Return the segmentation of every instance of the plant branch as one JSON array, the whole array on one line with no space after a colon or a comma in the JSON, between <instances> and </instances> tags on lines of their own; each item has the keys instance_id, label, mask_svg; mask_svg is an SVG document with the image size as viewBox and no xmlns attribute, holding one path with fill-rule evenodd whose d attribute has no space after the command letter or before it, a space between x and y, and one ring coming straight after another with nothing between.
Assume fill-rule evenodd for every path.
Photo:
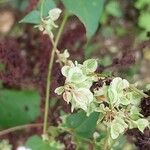
<instances>
[{"instance_id":1,"label":"plant branch","mask_svg":"<svg viewBox=\"0 0 150 150\"><path fill-rule=\"evenodd\" d=\"M107 132L107 133L104 145L104 150L108 150L109 148L109 143L108 145L109 140L108 142L109 138L109 133L108 128L106 132Z\"/></svg>"},{"instance_id":2,"label":"plant branch","mask_svg":"<svg viewBox=\"0 0 150 150\"><path fill-rule=\"evenodd\" d=\"M68 16L68 14L66 14L59 29L58 34L57 34L55 42L51 39L52 45L53 43L53 48L52 50L50 59L48 67L47 83L46 87L46 91L45 104L45 108L44 121L43 134L46 134L47 132L48 117L49 105L50 90L51 84L51 77L52 69L54 61L55 53L55 51L57 55L58 54L57 51L57 47L59 40L64 28L64 26L67 20ZM59 60L59 57L58 58Z\"/></svg>"},{"instance_id":3,"label":"plant branch","mask_svg":"<svg viewBox=\"0 0 150 150\"><path fill-rule=\"evenodd\" d=\"M35 124L30 124L18 126L7 129L6 129L2 131L0 131L0 136L2 136L9 133L19 130L21 130L27 128L31 128L42 127L43 125L43 123L37 123Z\"/></svg>"},{"instance_id":4,"label":"plant branch","mask_svg":"<svg viewBox=\"0 0 150 150\"><path fill-rule=\"evenodd\" d=\"M130 83L130 89L131 89L142 96L146 98L149 97L148 95L138 89L132 85Z\"/></svg>"}]
</instances>

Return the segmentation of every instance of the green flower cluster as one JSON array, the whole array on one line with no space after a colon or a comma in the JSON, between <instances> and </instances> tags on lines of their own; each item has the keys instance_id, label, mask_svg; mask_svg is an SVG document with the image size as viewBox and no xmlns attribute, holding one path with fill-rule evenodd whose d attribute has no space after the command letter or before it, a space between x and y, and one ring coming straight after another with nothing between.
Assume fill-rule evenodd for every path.
<instances>
[{"instance_id":1,"label":"green flower cluster","mask_svg":"<svg viewBox=\"0 0 150 150\"><path fill-rule=\"evenodd\" d=\"M145 127L149 127L149 123L147 119L144 119L142 114L140 114L140 110L138 106L142 97L140 94L132 90L128 81L119 77L117 77L112 80L112 81L108 87L105 83L102 88L101 86L97 92L95 89L96 96L102 96L103 93L105 98L105 102L109 105L107 106L106 106L102 103L100 103L99 108L96 108L96 110L103 113L104 115L104 121L103 121L109 128L112 139L116 139L119 135L124 133L127 129L137 128L142 132L144 131Z\"/></svg>"},{"instance_id":2,"label":"green flower cluster","mask_svg":"<svg viewBox=\"0 0 150 150\"><path fill-rule=\"evenodd\" d=\"M149 126L149 123L147 119L143 118L142 114L140 114L139 104L142 97L140 93L143 92L137 89L136 91L131 88L132 87L127 80L121 78L119 77L113 78L109 86L104 81L102 87L95 87L93 91L90 90L93 83L98 81L103 77L99 77L99 74L95 73L98 66L97 59L89 59L80 64L77 62L74 63L70 61L70 63L62 68L61 72L66 78L64 86L59 87L54 91L59 95L63 94L63 98L67 103L71 103L71 110L78 109L83 109L88 115L94 111L102 113L104 117L97 121L100 122L107 126L110 132L111 138L114 139L118 138L119 135L124 133L127 129L136 128L143 132L144 128Z\"/></svg>"},{"instance_id":3,"label":"green flower cluster","mask_svg":"<svg viewBox=\"0 0 150 150\"><path fill-rule=\"evenodd\" d=\"M86 60L83 64L79 64L76 62L69 65L65 65L62 69L62 73L66 78L65 85L63 86L58 87L55 91L55 93L57 93L59 95L63 94L63 96L64 100L68 103L71 103L72 109L71 109L73 112L74 108L80 108L87 112L88 112L91 105L91 102L93 102L94 96L92 92L90 91L90 87L91 87L94 80L94 78L93 74L96 70L98 65L97 61L94 59L88 59L90 60Z\"/></svg>"},{"instance_id":4,"label":"green flower cluster","mask_svg":"<svg viewBox=\"0 0 150 150\"><path fill-rule=\"evenodd\" d=\"M52 32L53 27L54 28L56 28L59 26L55 24L55 21L59 18L60 14L62 11L58 8L53 8L55 9L51 9L49 12L47 17L43 19L44 18L40 18L42 19L42 23L34 27L40 28L38 29L44 33L44 34L48 34L51 38L52 40L54 36Z\"/></svg>"}]
</instances>

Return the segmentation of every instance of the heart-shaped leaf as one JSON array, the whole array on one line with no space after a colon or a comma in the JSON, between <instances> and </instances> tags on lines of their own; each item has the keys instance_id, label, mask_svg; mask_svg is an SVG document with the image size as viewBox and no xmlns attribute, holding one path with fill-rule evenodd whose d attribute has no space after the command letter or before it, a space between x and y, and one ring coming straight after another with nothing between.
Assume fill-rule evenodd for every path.
<instances>
[{"instance_id":1,"label":"heart-shaped leaf","mask_svg":"<svg viewBox=\"0 0 150 150\"><path fill-rule=\"evenodd\" d=\"M34 91L24 91L6 90L0 90L0 113L1 111L0 120L0 128L6 128L19 125L25 124L35 120L38 116L40 112L40 97L38 93Z\"/></svg>"},{"instance_id":2,"label":"heart-shaped leaf","mask_svg":"<svg viewBox=\"0 0 150 150\"><path fill-rule=\"evenodd\" d=\"M91 37L96 31L98 27L99 23L99 20L102 14L104 4L104 0L62 0L63 3L68 10L69 11L75 15L82 21L86 28L87 33L87 37Z\"/></svg>"},{"instance_id":3,"label":"heart-shaped leaf","mask_svg":"<svg viewBox=\"0 0 150 150\"><path fill-rule=\"evenodd\" d=\"M87 117L85 112L81 111L82 112L79 112L75 114L70 115L67 119L66 122L68 127L73 129L76 134L81 137L86 138L90 138L93 134L94 131L96 127L96 124L100 114L96 112L94 112L88 117Z\"/></svg>"}]
</instances>

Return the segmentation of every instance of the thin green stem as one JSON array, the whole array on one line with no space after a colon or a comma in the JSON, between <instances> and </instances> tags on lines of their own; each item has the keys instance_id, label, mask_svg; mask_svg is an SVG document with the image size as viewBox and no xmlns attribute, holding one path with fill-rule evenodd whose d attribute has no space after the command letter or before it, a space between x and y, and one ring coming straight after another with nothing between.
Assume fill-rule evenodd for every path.
<instances>
[{"instance_id":1,"label":"thin green stem","mask_svg":"<svg viewBox=\"0 0 150 150\"><path fill-rule=\"evenodd\" d=\"M0 136L2 136L15 131L21 130L27 128L31 128L42 127L43 125L43 123L38 123L34 124L30 124L18 126L7 129L0 131Z\"/></svg>"},{"instance_id":2,"label":"thin green stem","mask_svg":"<svg viewBox=\"0 0 150 150\"><path fill-rule=\"evenodd\" d=\"M43 19L43 7L45 0L40 0L39 2L41 6L40 15L42 21Z\"/></svg>"},{"instance_id":3,"label":"thin green stem","mask_svg":"<svg viewBox=\"0 0 150 150\"><path fill-rule=\"evenodd\" d=\"M67 12L65 12L65 14L64 18L60 27L57 35L55 41L54 48L56 49L61 35L63 30L68 17L69 16Z\"/></svg>"},{"instance_id":4,"label":"thin green stem","mask_svg":"<svg viewBox=\"0 0 150 150\"><path fill-rule=\"evenodd\" d=\"M10 0L0 0L0 4L10 2Z\"/></svg>"},{"instance_id":5,"label":"thin green stem","mask_svg":"<svg viewBox=\"0 0 150 150\"><path fill-rule=\"evenodd\" d=\"M132 85L130 85L130 89L131 89L142 96L146 98L148 97L148 95L138 89Z\"/></svg>"},{"instance_id":6,"label":"thin green stem","mask_svg":"<svg viewBox=\"0 0 150 150\"><path fill-rule=\"evenodd\" d=\"M57 34L55 42L51 39L53 45L53 49L52 50L50 59L48 67L47 83L46 87L46 91L45 104L45 110L44 119L43 134L46 134L47 132L48 119L49 105L50 90L51 86L51 77L52 69L54 61L55 53L57 49L57 47L59 40L64 28L66 22L68 17L68 15L66 14L59 29L58 34Z\"/></svg>"},{"instance_id":7,"label":"thin green stem","mask_svg":"<svg viewBox=\"0 0 150 150\"><path fill-rule=\"evenodd\" d=\"M104 145L104 150L110 150L113 146L115 142L115 140L113 140L110 136L110 132L108 127L106 130L107 133Z\"/></svg>"},{"instance_id":8,"label":"thin green stem","mask_svg":"<svg viewBox=\"0 0 150 150\"><path fill-rule=\"evenodd\" d=\"M108 150L109 146L108 142L109 138L109 132L107 130L107 133L104 145L104 150Z\"/></svg>"}]
</instances>

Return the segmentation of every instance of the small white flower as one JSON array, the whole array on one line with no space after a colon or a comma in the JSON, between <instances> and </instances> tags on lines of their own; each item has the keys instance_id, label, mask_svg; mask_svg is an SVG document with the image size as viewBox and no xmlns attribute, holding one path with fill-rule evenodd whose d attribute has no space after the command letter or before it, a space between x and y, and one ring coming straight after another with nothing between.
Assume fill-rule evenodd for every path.
<instances>
[{"instance_id":1,"label":"small white flower","mask_svg":"<svg viewBox=\"0 0 150 150\"><path fill-rule=\"evenodd\" d=\"M124 134L123 133L125 130L126 128L127 130L128 126L123 119L123 118L120 117L122 116L117 116L111 123L110 131L112 139L117 139L120 134Z\"/></svg>"},{"instance_id":2,"label":"small white flower","mask_svg":"<svg viewBox=\"0 0 150 150\"><path fill-rule=\"evenodd\" d=\"M87 75L89 73L91 73L95 72L98 66L98 63L96 59L89 59L85 61L84 60L83 66L85 67Z\"/></svg>"},{"instance_id":3,"label":"small white flower","mask_svg":"<svg viewBox=\"0 0 150 150\"><path fill-rule=\"evenodd\" d=\"M56 21L59 17L62 11L60 10L62 9L56 8L53 9L49 11L49 17L52 19L50 20Z\"/></svg>"},{"instance_id":4,"label":"small white flower","mask_svg":"<svg viewBox=\"0 0 150 150\"><path fill-rule=\"evenodd\" d=\"M32 150L29 148L24 147L26 146L20 146L15 150Z\"/></svg>"},{"instance_id":5,"label":"small white flower","mask_svg":"<svg viewBox=\"0 0 150 150\"><path fill-rule=\"evenodd\" d=\"M58 50L59 59L64 63L66 63L68 58L69 58L70 55L67 49L65 49L63 53L60 53ZM56 61L59 62L59 60Z\"/></svg>"},{"instance_id":6,"label":"small white flower","mask_svg":"<svg viewBox=\"0 0 150 150\"><path fill-rule=\"evenodd\" d=\"M61 95L64 91L64 86L59 86L61 87L57 87L54 92L58 95Z\"/></svg>"},{"instance_id":7,"label":"small white flower","mask_svg":"<svg viewBox=\"0 0 150 150\"><path fill-rule=\"evenodd\" d=\"M59 8L55 8L49 11L49 15L45 18L42 19L42 23L34 27L37 28L35 27L40 28L38 29L44 33L42 34L48 34L53 40L54 34L53 36L52 30L53 28L57 28L59 26L55 24L55 21L59 18L61 11Z\"/></svg>"},{"instance_id":8,"label":"small white flower","mask_svg":"<svg viewBox=\"0 0 150 150\"><path fill-rule=\"evenodd\" d=\"M113 79L110 86L111 86L118 91L120 91L129 87L129 82L126 80L119 77L117 77Z\"/></svg>"},{"instance_id":9,"label":"small white flower","mask_svg":"<svg viewBox=\"0 0 150 150\"><path fill-rule=\"evenodd\" d=\"M68 72L67 80L70 82L76 83L80 83L86 80L87 78L83 73L83 72L80 68L75 66L76 67L71 67Z\"/></svg>"},{"instance_id":10,"label":"small white flower","mask_svg":"<svg viewBox=\"0 0 150 150\"><path fill-rule=\"evenodd\" d=\"M108 94L109 100L111 104L117 103L118 104L122 103L122 104L126 105L130 104L130 100L129 102L128 99L124 96L126 96L124 92L125 89L129 88L129 82L126 80L119 77L115 77L117 78L114 78L110 84L109 88L108 89Z\"/></svg>"},{"instance_id":11,"label":"small white flower","mask_svg":"<svg viewBox=\"0 0 150 150\"><path fill-rule=\"evenodd\" d=\"M71 101L72 97L72 96L71 92L65 91L63 94L63 99L68 103Z\"/></svg>"},{"instance_id":12,"label":"small white flower","mask_svg":"<svg viewBox=\"0 0 150 150\"><path fill-rule=\"evenodd\" d=\"M92 102L94 97L93 96L92 92L88 89L84 88L80 88L72 92L73 96L73 100L72 101L75 106L74 107L83 109L83 110L87 111L88 107L89 107L91 102Z\"/></svg>"}]
</instances>

